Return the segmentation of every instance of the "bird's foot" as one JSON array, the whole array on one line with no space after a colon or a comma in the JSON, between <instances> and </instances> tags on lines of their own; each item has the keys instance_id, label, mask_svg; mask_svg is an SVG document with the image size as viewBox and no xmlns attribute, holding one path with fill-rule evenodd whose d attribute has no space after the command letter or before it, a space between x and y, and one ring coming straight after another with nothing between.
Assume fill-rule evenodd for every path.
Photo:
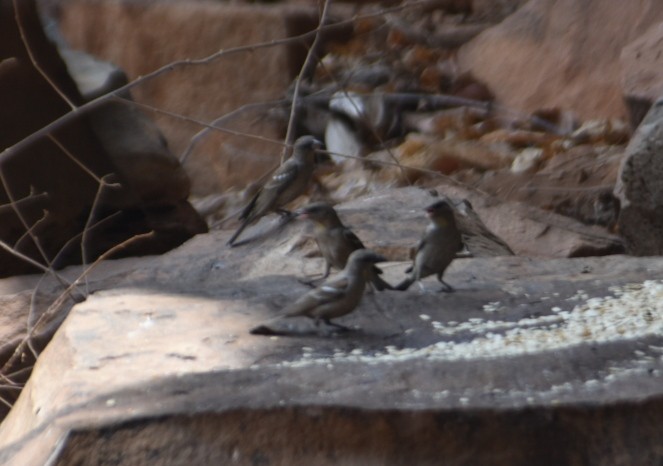
<instances>
[{"instance_id":1,"label":"bird's foot","mask_svg":"<svg viewBox=\"0 0 663 466\"><path fill-rule=\"evenodd\" d=\"M455 292L457 290L450 285L442 280L440 280L440 283L444 286L438 290L438 292L451 293Z\"/></svg>"},{"instance_id":2,"label":"bird's foot","mask_svg":"<svg viewBox=\"0 0 663 466\"><path fill-rule=\"evenodd\" d=\"M347 332L352 331L352 328L336 323L332 322L329 320L324 320L324 323L329 326L334 328L338 332Z\"/></svg>"}]
</instances>

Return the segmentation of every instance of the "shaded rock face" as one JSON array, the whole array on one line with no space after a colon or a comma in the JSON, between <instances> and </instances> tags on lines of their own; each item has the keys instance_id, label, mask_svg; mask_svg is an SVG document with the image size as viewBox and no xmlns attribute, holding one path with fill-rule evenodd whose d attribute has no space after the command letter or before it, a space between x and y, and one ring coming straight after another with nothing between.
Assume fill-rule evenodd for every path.
<instances>
[{"instance_id":1,"label":"shaded rock face","mask_svg":"<svg viewBox=\"0 0 663 466\"><path fill-rule=\"evenodd\" d=\"M21 252L37 259L41 259L34 242L24 236L26 228L7 204L9 200L8 191L15 200L24 199L19 208L23 217L28 225L36 225L35 234L41 238L41 244L52 261L62 246L82 231L86 220L86 214L98 190L98 183L86 173L49 139L41 138L19 153L8 156L4 152L0 167L9 185L0 192L0 202L3 206L0 237L10 245L14 245ZM32 65L20 40L20 34L14 22L12 1L1 2L0 29L2 36L0 43L4 60L0 66L0 92L3 103L0 109L0 117L3 129L0 135L0 147L7 148L69 111L65 103ZM78 105L82 100L64 65L53 46L44 35L32 2L19 2L20 14L31 47L38 61L58 86ZM76 119L55 132L53 136L70 152L78 155L79 161L100 177L118 171L108 159L98 155L105 153L85 121ZM29 264L8 254L4 249L0 254L0 276L35 270ZM132 196L125 191L107 190L100 202L107 209L129 204ZM74 245L73 254L81 248ZM45 209L48 214L42 219Z\"/></svg>"},{"instance_id":2,"label":"shaded rock face","mask_svg":"<svg viewBox=\"0 0 663 466\"><path fill-rule=\"evenodd\" d=\"M181 115L184 119L155 112L154 118L164 134L173 153L184 160L183 164L193 181L192 192L198 196L224 191L230 186L242 186L277 163L282 147L277 143L285 132L281 122L270 118L269 112L275 105L263 103L281 99L292 79L298 73L307 49L300 43L287 46L256 48L250 52L230 54L207 64L194 65L172 71L133 89L137 101L164 111ZM60 26L63 34L72 46L120 66L132 80L175 61L202 58L224 49L258 44L307 32L315 28L317 13L299 8L273 6L218 5L206 2L140 2L75 0L61 5ZM204 126L229 113L233 113L217 123L227 131L211 131ZM252 134L267 140L232 135L233 131ZM206 136L197 138L201 131L206 131Z\"/></svg>"},{"instance_id":3,"label":"shaded rock face","mask_svg":"<svg viewBox=\"0 0 663 466\"><path fill-rule=\"evenodd\" d=\"M146 176L154 176L154 170L138 174L137 169L154 168L130 166L126 159L131 156L133 164L147 157L139 157L135 141L146 139L148 123L138 128L136 116L130 125L127 114L117 114L117 106L96 109L92 120L82 117L72 119L51 132L19 148L3 152L0 164L6 183L0 194L0 238L18 251L42 263L57 267L81 261L81 232L88 227L85 245L87 260L91 260L135 234L156 231L152 239L134 243L124 254L163 252L207 228L187 202L188 182L185 175L164 176L164 170L159 171L159 192L146 192ZM0 147L9 148L69 112L70 108L33 65L21 41L21 33L14 22L13 1L1 2L0 35L0 97L3 102L0 114L3 129L0 135ZM17 2L24 34L37 63L74 105L81 105L85 102L53 44L45 37L33 1ZM0 277L35 270L29 263L2 250L0 254ZM123 128L100 138L95 129L123 126ZM138 131L131 141L126 124ZM8 203L15 200L19 215ZM119 140L133 147L118 147ZM164 161L165 146L159 158ZM120 151L125 160L116 155ZM112 139L116 146L107 143Z\"/></svg>"},{"instance_id":4,"label":"shaded rock face","mask_svg":"<svg viewBox=\"0 0 663 466\"><path fill-rule=\"evenodd\" d=\"M626 154L621 166L615 191L621 202L621 209L619 219L619 232L624 237L628 253L636 255L663 255L663 160L661 156L663 149L663 99L659 99L650 110L633 137L626 150Z\"/></svg>"},{"instance_id":5,"label":"shaded rock face","mask_svg":"<svg viewBox=\"0 0 663 466\"><path fill-rule=\"evenodd\" d=\"M636 3L625 3L618 0L531 0L500 24L484 33L460 50L459 60L462 69L471 71L494 91L499 102L527 112L549 107L571 108L583 118L610 117L624 117L627 113L623 98L620 57L623 48L654 24L663 20L663 4L652 0Z\"/></svg>"},{"instance_id":6,"label":"shaded rock face","mask_svg":"<svg viewBox=\"0 0 663 466\"><path fill-rule=\"evenodd\" d=\"M586 409L565 407L557 409L531 408L517 413L479 410L462 417L449 411L408 413L400 411L367 410L332 407L241 410L220 414L180 415L79 432L71 435L55 465L174 465L207 464L333 465L438 464L470 465L485 464L510 466L527 465L601 464L610 465L657 464L661 457L655 450L661 433L655 423L663 414L660 399L626 407L606 407L590 414ZM624 429L629 432L629 438L623 438Z\"/></svg>"}]
</instances>

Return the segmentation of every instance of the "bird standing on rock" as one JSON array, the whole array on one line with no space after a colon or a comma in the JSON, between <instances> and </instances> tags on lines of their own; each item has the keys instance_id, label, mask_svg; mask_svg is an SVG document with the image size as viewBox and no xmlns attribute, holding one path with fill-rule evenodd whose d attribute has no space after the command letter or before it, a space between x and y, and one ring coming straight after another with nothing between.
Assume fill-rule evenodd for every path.
<instances>
[{"instance_id":1,"label":"bird standing on rock","mask_svg":"<svg viewBox=\"0 0 663 466\"><path fill-rule=\"evenodd\" d=\"M322 143L311 136L302 136L295 141L293 153L291 157L279 167L269 180L262 186L243 210L238 218L243 222L227 243L231 246L247 226L271 211L275 211L284 214L291 214L286 210L281 208L305 192L311 180L315 164L316 151L322 147Z\"/></svg>"},{"instance_id":2,"label":"bird standing on rock","mask_svg":"<svg viewBox=\"0 0 663 466\"><path fill-rule=\"evenodd\" d=\"M462 240L467 249L472 256L495 256L514 255L514 253L505 241L499 237L488 228L474 209L470 201L465 198L457 202L452 202L455 209L455 218L457 227L461 234Z\"/></svg>"},{"instance_id":3,"label":"bird standing on rock","mask_svg":"<svg viewBox=\"0 0 663 466\"><path fill-rule=\"evenodd\" d=\"M411 275L394 288L399 291L407 290L413 283L433 274L437 274L437 279L446 287L439 291L453 291L453 288L442 279L443 273L463 246L461 235L456 225L453 208L447 200L440 200L425 209L431 222L427 227L423 237L418 244L412 266L406 272Z\"/></svg>"},{"instance_id":4,"label":"bird standing on rock","mask_svg":"<svg viewBox=\"0 0 663 466\"><path fill-rule=\"evenodd\" d=\"M320 202L307 205L296 212L298 217L309 220L314 224L314 235L316 242L325 261L325 270L321 279L326 279L329 275L332 267L341 270L345 267L352 252L366 248L360 239L347 227L343 224L334 208L329 204ZM377 267L368 268L368 280L378 291L394 288L386 282L378 275L383 272Z\"/></svg>"},{"instance_id":5,"label":"bird standing on rock","mask_svg":"<svg viewBox=\"0 0 663 466\"><path fill-rule=\"evenodd\" d=\"M303 316L314 319L316 328L321 320L328 325L347 330L347 327L331 322L331 319L349 314L358 306L365 290L367 271L377 263L387 261L384 257L366 249L361 249L352 252L343 271L338 275L328 280L316 289L310 291L301 297L285 310L283 318L289 318ZM270 330L265 324L250 330L251 334L270 334Z\"/></svg>"}]
</instances>

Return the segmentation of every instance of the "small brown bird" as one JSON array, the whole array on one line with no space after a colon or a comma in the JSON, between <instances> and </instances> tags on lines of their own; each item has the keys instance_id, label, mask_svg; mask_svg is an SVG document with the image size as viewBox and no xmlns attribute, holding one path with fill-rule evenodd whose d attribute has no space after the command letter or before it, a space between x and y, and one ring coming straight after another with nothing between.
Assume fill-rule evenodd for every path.
<instances>
[{"instance_id":1,"label":"small brown bird","mask_svg":"<svg viewBox=\"0 0 663 466\"><path fill-rule=\"evenodd\" d=\"M346 265L350 254L354 251L366 248L361 240L348 228L343 224L334 208L329 204L320 202L307 205L296 212L298 217L309 220L314 224L314 236L325 262L325 270L321 279L326 279L329 275L332 267L342 271ZM379 276L383 272L377 267L368 268L368 280L378 291L394 288Z\"/></svg>"},{"instance_id":2,"label":"small brown bird","mask_svg":"<svg viewBox=\"0 0 663 466\"><path fill-rule=\"evenodd\" d=\"M453 288L442 279L443 273L463 246L460 233L456 225L453 207L445 199L428 206L425 210L431 221L417 247L412 266L405 271L411 275L394 288L398 290L407 290L413 283L433 274L437 274L437 279L446 287L439 291L453 291Z\"/></svg>"},{"instance_id":3,"label":"small brown bird","mask_svg":"<svg viewBox=\"0 0 663 466\"><path fill-rule=\"evenodd\" d=\"M488 228L474 209L471 203L467 199L463 199L452 203L455 208L455 218L457 227L461 233L462 240L471 256L480 257L497 256L514 255L514 253L505 241L499 237Z\"/></svg>"},{"instance_id":4,"label":"small brown bird","mask_svg":"<svg viewBox=\"0 0 663 466\"><path fill-rule=\"evenodd\" d=\"M328 280L317 288L306 293L285 310L283 318L287 318L303 316L314 319L316 327L322 321L328 325L347 330L347 328L330 320L349 314L359 305L365 289L367 272L376 263L386 261L384 257L366 249L361 249L351 253L346 266L340 274ZM269 329L264 324L251 330L251 334L269 334Z\"/></svg>"},{"instance_id":5,"label":"small brown bird","mask_svg":"<svg viewBox=\"0 0 663 466\"><path fill-rule=\"evenodd\" d=\"M322 147L322 143L311 136L302 136L295 142L292 156L278 168L271 178L262 186L243 210L238 218L243 222L227 243L231 246L247 226L253 223L269 212L274 211L283 214L291 214L282 207L284 206L305 192L311 180L315 164L316 151Z\"/></svg>"}]
</instances>

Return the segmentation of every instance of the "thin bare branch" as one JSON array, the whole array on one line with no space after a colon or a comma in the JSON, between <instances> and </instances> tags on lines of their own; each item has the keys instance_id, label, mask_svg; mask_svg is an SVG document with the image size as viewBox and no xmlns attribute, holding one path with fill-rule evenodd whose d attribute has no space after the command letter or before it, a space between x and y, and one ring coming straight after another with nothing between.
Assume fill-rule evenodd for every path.
<instances>
[{"instance_id":1,"label":"thin bare branch","mask_svg":"<svg viewBox=\"0 0 663 466\"><path fill-rule=\"evenodd\" d=\"M68 286L39 318L34 326L17 346L12 355L0 370L0 372L5 372L11 368L14 364L23 354L38 327L43 324L47 327L49 323L56 323L51 328L47 328L47 333L55 332L68 313L68 311L58 317L58 319L50 319L59 313L62 308L65 299L71 296L72 290L79 285L81 281L85 278L101 263L120 250L134 242L153 237L154 231L147 233L136 235L112 247L101 255L88 267L83 272L75 281Z\"/></svg>"},{"instance_id":2,"label":"thin bare branch","mask_svg":"<svg viewBox=\"0 0 663 466\"><path fill-rule=\"evenodd\" d=\"M87 251L89 233L92 228L92 223L96 215L97 210L100 204L101 195L106 187L116 185L116 183L108 183L107 178L111 175L106 175L99 180L99 184L82 233L81 246L81 251L82 265L85 269L88 263L88 249ZM85 280L85 293L86 297L89 293L87 277Z\"/></svg>"},{"instance_id":3,"label":"thin bare branch","mask_svg":"<svg viewBox=\"0 0 663 466\"><path fill-rule=\"evenodd\" d=\"M38 202L44 200L48 199L49 195L45 192L38 194L31 194L23 198L19 199L15 201L14 205L18 207L25 207ZM5 211L14 209L14 206L10 203L11 204L0 205L0 214L3 214Z\"/></svg>"},{"instance_id":4,"label":"thin bare branch","mask_svg":"<svg viewBox=\"0 0 663 466\"><path fill-rule=\"evenodd\" d=\"M21 18L19 12L19 8L17 0L13 0L14 16L22 42L24 45L31 62L35 68L48 83L52 88L73 110L76 106L55 83L41 67L37 60L35 58L24 30Z\"/></svg>"},{"instance_id":5,"label":"thin bare branch","mask_svg":"<svg viewBox=\"0 0 663 466\"><path fill-rule=\"evenodd\" d=\"M263 141L283 146L283 141L269 138L253 134L230 129L219 126L214 122L225 119L225 116L218 119L211 123L210 123L191 117L161 109L150 105L130 100L126 100L126 102L154 113L160 114L184 121L196 124L211 130L217 130L224 133Z\"/></svg>"},{"instance_id":6,"label":"thin bare branch","mask_svg":"<svg viewBox=\"0 0 663 466\"><path fill-rule=\"evenodd\" d=\"M36 235L35 231L42 222L44 222L48 215L48 211L44 210L43 209L42 214L43 214L41 218L37 219L29 229L23 232L23 233L14 243L14 248L20 248L22 242L27 238L31 238Z\"/></svg>"},{"instance_id":7,"label":"thin bare branch","mask_svg":"<svg viewBox=\"0 0 663 466\"><path fill-rule=\"evenodd\" d=\"M8 377L0 373L0 379L6 383L4 384L15 386L20 386L22 385L15 382Z\"/></svg>"},{"instance_id":8,"label":"thin bare branch","mask_svg":"<svg viewBox=\"0 0 663 466\"><path fill-rule=\"evenodd\" d=\"M4 398L0 396L0 403L6 405L10 410L13 406L9 401Z\"/></svg>"},{"instance_id":9,"label":"thin bare branch","mask_svg":"<svg viewBox=\"0 0 663 466\"><path fill-rule=\"evenodd\" d=\"M10 189L4 173L3 167L0 164L0 180L5 189L5 191L12 207L17 217L34 243L42 258L49 268L51 264L46 253L42 247L38 237L34 235L26 219L20 209L18 209L12 190Z\"/></svg>"},{"instance_id":10,"label":"thin bare branch","mask_svg":"<svg viewBox=\"0 0 663 466\"><path fill-rule=\"evenodd\" d=\"M10 384L12 385L0 385L0 390L13 390L20 391L24 388L23 387L22 385Z\"/></svg>"},{"instance_id":11,"label":"thin bare branch","mask_svg":"<svg viewBox=\"0 0 663 466\"><path fill-rule=\"evenodd\" d=\"M251 52L260 49L284 45L314 37L320 31L316 29L302 34L285 38L277 39L255 44L223 49L203 58L179 60L165 65L152 72L142 76L123 86L75 108L38 130L32 133L13 145L4 149L0 154L0 164L19 153L33 142L58 129L78 116L86 113L100 106L112 97L118 97L135 87L172 71L193 66L207 65L214 62L222 57L245 52ZM358 20L382 16L387 13L425 6L435 2L435 0L423 0L403 4L392 8L384 9L379 12L363 15L357 15L347 20L338 22L330 26L322 26L322 30L330 27L351 24Z\"/></svg>"},{"instance_id":12,"label":"thin bare branch","mask_svg":"<svg viewBox=\"0 0 663 466\"><path fill-rule=\"evenodd\" d=\"M326 22L329 6L332 0L324 0L323 8L321 13L313 42L307 53L305 60L295 81L288 125L285 140L286 144L291 145L294 141L294 126L297 119L298 102L300 91L300 85L305 73L310 71L312 61L320 58L314 55L319 50L319 46L321 39L321 30ZM287 146L281 156L281 164L287 157Z\"/></svg>"},{"instance_id":13,"label":"thin bare branch","mask_svg":"<svg viewBox=\"0 0 663 466\"><path fill-rule=\"evenodd\" d=\"M13 248L4 241L0 240L0 248L5 250L11 254L27 262L43 272L48 273L52 272L49 268L38 262L28 256L21 253Z\"/></svg>"},{"instance_id":14,"label":"thin bare branch","mask_svg":"<svg viewBox=\"0 0 663 466\"><path fill-rule=\"evenodd\" d=\"M71 153L64 145L60 143L58 139L50 133L48 133L47 136L54 144L56 144L61 151L66 154L68 158L77 165L87 174L92 178L99 183L101 183L101 179L95 174Z\"/></svg>"},{"instance_id":15,"label":"thin bare branch","mask_svg":"<svg viewBox=\"0 0 663 466\"><path fill-rule=\"evenodd\" d=\"M179 157L180 163L183 165L197 144L201 142L209 133L210 131L217 130L221 130L220 124L228 121L246 111L258 108L272 108L277 105L283 105L286 101L282 99L277 101L253 103L244 105L214 120L203 129L194 135L191 139L188 145ZM253 137L253 135L247 135L247 137Z\"/></svg>"}]
</instances>

